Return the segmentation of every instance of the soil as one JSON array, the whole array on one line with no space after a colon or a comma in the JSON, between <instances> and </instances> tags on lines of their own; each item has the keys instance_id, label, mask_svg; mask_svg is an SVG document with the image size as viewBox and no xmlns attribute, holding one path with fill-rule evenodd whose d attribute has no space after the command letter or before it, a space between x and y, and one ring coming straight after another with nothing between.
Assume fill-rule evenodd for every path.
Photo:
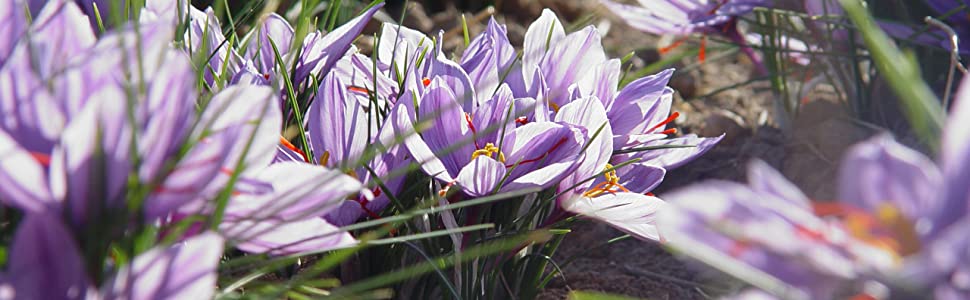
<instances>
[{"instance_id":1,"label":"soil","mask_svg":"<svg viewBox=\"0 0 970 300\"><path fill-rule=\"evenodd\" d=\"M662 199L665 192L706 179L745 181L746 163L753 159L760 159L780 170L813 199L834 199L839 159L850 145L874 134L873 126L854 120L832 92L821 89L810 92L802 101L804 105L797 117L789 118L774 107L776 97L765 80L728 89L723 88L749 81L755 75L751 61L736 52L709 53L701 64L696 57L688 57L673 66L679 68L670 84L677 92L674 109L682 114L675 122L683 133L695 133L702 136L715 136L725 132L726 137L719 145L697 160L667 173L664 183L654 191ZM564 299L571 290L587 290L654 299L709 299L738 290L742 285L722 275L676 258L657 243L627 239L605 247L593 247L623 234L606 225L583 221L566 238L553 259L560 263L570 262L562 266L563 275L552 280L539 299ZM634 50L637 54L631 60L634 71L659 60L658 45L672 43L672 38L658 38L628 27L593 0L541 1L514 0L494 1L495 9L490 9L477 2L430 0L410 2L409 7L389 0L388 15L401 16L401 10L408 10L403 24L428 32L446 31L445 47L461 53L460 20L464 12L472 36L483 30L490 15L506 25L512 45L520 45L528 24L537 17L544 6L552 9L567 25L567 30L591 23L605 33L603 43L610 57L622 57Z\"/></svg>"}]
</instances>

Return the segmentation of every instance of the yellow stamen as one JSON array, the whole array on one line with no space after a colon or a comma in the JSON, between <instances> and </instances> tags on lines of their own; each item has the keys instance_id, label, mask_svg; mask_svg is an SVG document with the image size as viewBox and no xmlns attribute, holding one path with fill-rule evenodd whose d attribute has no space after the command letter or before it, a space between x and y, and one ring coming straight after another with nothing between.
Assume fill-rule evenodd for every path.
<instances>
[{"instance_id":1,"label":"yellow stamen","mask_svg":"<svg viewBox=\"0 0 970 300\"><path fill-rule=\"evenodd\" d=\"M491 158L494 153L498 153L498 160L503 163L506 161L505 157L498 147L497 147L492 143L487 143L483 149L476 150L472 153L471 158L473 160L480 156L485 156Z\"/></svg>"},{"instance_id":2,"label":"yellow stamen","mask_svg":"<svg viewBox=\"0 0 970 300\"><path fill-rule=\"evenodd\" d=\"M606 172L604 174L606 181L599 184L595 186L589 190L583 195L586 197L592 198L608 193L615 193L621 191L626 192L630 192L627 188L623 187L619 182L620 178L619 178L613 165L607 163L605 168Z\"/></svg>"},{"instance_id":3,"label":"yellow stamen","mask_svg":"<svg viewBox=\"0 0 970 300\"><path fill-rule=\"evenodd\" d=\"M560 109L560 106L554 102L550 100L549 99L548 103L550 107L554 110L554 112L558 113Z\"/></svg>"},{"instance_id":4,"label":"yellow stamen","mask_svg":"<svg viewBox=\"0 0 970 300\"><path fill-rule=\"evenodd\" d=\"M323 166L325 166L328 164L330 157L330 152L325 150L321 156L319 158L319 164Z\"/></svg>"}]
</instances>

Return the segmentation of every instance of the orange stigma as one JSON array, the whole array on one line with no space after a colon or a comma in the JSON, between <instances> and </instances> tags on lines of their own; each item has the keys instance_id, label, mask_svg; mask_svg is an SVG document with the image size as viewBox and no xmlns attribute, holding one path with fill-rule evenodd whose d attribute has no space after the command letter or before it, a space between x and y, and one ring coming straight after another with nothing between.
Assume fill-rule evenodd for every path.
<instances>
[{"instance_id":1,"label":"orange stigma","mask_svg":"<svg viewBox=\"0 0 970 300\"><path fill-rule=\"evenodd\" d=\"M348 91L364 94L369 94L370 91L367 89L363 87L355 86L348 86Z\"/></svg>"},{"instance_id":2,"label":"orange stigma","mask_svg":"<svg viewBox=\"0 0 970 300\"><path fill-rule=\"evenodd\" d=\"M42 165L46 167L50 165L51 159L50 155L48 154L37 152L29 152L29 153L33 158L35 160Z\"/></svg>"},{"instance_id":3,"label":"orange stigma","mask_svg":"<svg viewBox=\"0 0 970 300\"><path fill-rule=\"evenodd\" d=\"M309 162L309 161L305 153L294 145L288 141L288 140L281 136L280 139L280 144L289 149L301 155L305 162Z\"/></svg>"},{"instance_id":4,"label":"orange stigma","mask_svg":"<svg viewBox=\"0 0 970 300\"><path fill-rule=\"evenodd\" d=\"M680 116L679 112L674 111L668 118L655 125L646 131L648 133L652 132L672 122ZM663 134L671 134L676 133L676 129L672 132L668 133L670 131L665 129L662 133Z\"/></svg>"},{"instance_id":5,"label":"orange stigma","mask_svg":"<svg viewBox=\"0 0 970 300\"><path fill-rule=\"evenodd\" d=\"M422 83L424 87L428 87L431 83L431 79L427 78L423 78L422 81Z\"/></svg>"}]
</instances>

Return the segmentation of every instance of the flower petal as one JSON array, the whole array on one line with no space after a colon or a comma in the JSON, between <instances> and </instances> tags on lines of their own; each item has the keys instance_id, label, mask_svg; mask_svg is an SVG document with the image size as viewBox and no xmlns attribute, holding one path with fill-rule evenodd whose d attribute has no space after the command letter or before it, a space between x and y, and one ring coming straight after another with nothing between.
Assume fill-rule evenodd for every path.
<instances>
[{"instance_id":1,"label":"flower petal","mask_svg":"<svg viewBox=\"0 0 970 300\"><path fill-rule=\"evenodd\" d=\"M103 287L105 299L162 299L211 298L215 292L218 266L223 252L224 239L213 232L206 232L183 241L171 247L156 247L135 257L131 264L123 267L113 277L108 279Z\"/></svg>"},{"instance_id":2,"label":"flower petal","mask_svg":"<svg viewBox=\"0 0 970 300\"><path fill-rule=\"evenodd\" d=\"M18 299L72 299L85 298L93 288L85 272L84 261L74 239L55 214L28 214L17 228L10 250L10 256L7 260L10 279Z\"/></svg>"},{"instance_id":3,"label":"flower petal","mask_svg":"<svg viewBox=\"0 0 970 300\"><path fill-rule=\"evenodd\" d=\"M28 212L42 212L48 209L58 206L51 194L47 178L46 169L5 132L0 131L0 186L4 186L0 191L0 199L3 203Z\"/></svg>"},{"instance_id":4,"label":"flower petal","mask_svg":"<svg viewBox=\"0 0 970 300\"><path fill-rule=\"evenodd\" d=\"M898 209L909 219L915 221L937 214L940 207L937 196L943 179L934 162L921 154L897 143L889 135L879 135L852 147L844 157L840 171L839 199L873 213L877 213L883 205L889 204Z\"/></svg>"},{"instance_id":5,"label":"flower petal","mask_svg":"<svg viewBox=\"0 0 970 300\"><path fill-rule=\"evenodd\" d=\"M478 197L489 195L503 179L506 173L506 169L504 164L492 158L483 156L479 156L468 164L461 170L456 179L457 182L469 196Z\"/></svg>"},{"instance_id":6,"label":"flower petal","mask_svg":"<svg viewBox=\"0 0 970 300\"><path fill-rule=\"evenodd\" d=\"M357 241L348 232L343 231L320 218L311 218L299 221L280 224L269 222L254 223L250 221L244 221L234 225L239 228L246 228L246 231L233 236L241 242L235 247L250 253L266 253L272 255L285 255L313 251L324 251L350 247L356 245Z\"/></svg>"},{"instance_id":7,"label":"flower petal","mask_svg":"<svg viewBox=\"0 0 970 300\"><path fill-rule=\"evenodd\" d=\"M617 193L615 194L605 194L593 198L577 196L570 200L563 202L563 208L568 211L604 222L639 239L657 241L661 239L655 223L656 212L665 206L665 202L658 198L635 193Z\"/></svg>"}]
</instances>

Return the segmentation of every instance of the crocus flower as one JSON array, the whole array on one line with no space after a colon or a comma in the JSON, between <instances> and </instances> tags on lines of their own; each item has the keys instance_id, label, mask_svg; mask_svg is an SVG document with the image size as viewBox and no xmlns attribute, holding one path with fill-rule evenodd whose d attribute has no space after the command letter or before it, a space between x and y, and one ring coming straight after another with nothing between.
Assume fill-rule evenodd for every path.
<instances>
[{"instance_id":1,"label":"crocus flower","mask_svg":"<svg viewBox=\"0 0 970 300\"><path fill-rule=\"evenodd\" d=\"M291 49L294 37L293 27L281 16L274 14L270 14L263 19L262 25L252 32L243 40L245 51L242 70L233 77L233 82L246 81L252 83L282 83L282 78L277 75L281 72L290 72L289 66L283 70L279 69L276 55L277 51L285 64L295 63L295 73L291 79L294 86L299 86L311 76L324 75L328 73L340 59L344 57L353 46L352 43L377 11L383 7L383 2L371 7L358 16L328 33L324 33L317 31L305 36L299 58L293 58L297 53L296 49Z\"/></svg>"},{"instance_id":2,"label":"crocus flower","mask_svg":"<svg viewBox=\"0 0 970 300\"><path fill-rule=\"evenodd\" d=\"M159 246L138 255L128 264L111 271L102 283L93 282L94 278L101 278L102 266L87 266L75 238L56 216L42 214L28 214L18 226L9 250L8 265L5 274L0 274L0 297L7 299L160 299L209 298L213 296L217 277L216 268L222 254L223 240L216 234L207 232L168 247Z\"/></svg>"},{"instance_id":3,"label":"crocus flower","mask_svg":"<svg viewBox=\"0 0 970 300\"><path fill-rule=\"evenodd\" d=\"M295 162L272 163L276 157L282 121L278 94L269 87L240 84L228 87L213 98L200 118L200 124L209 124L200 146L204 149L221 145L214 142L204 142L208 138L215 140L226 138L223 159L218 160L221 172L212 178L210 185L194 199L180 208L175 219L190 214L212 215L218 208L212 200L235 172L240 178L233 188L233 193L225 207L225 215L219 227L221 233L242 250L257 253L283 254L339 248L357 243L348 233L340 230L320 217L339 206L341 200L350 195L361 192L363 186L359 181L336 170Z\"/></svg>"},{"instance_id":4,"label":"crocus flower","mask_svg":"<svg viewBox=\"0 0 970 300\"><path fill-rule=\"evenodd\" d=\"M431 126L419 136L411 135L404 140L408 150L426 173L450 185L458 184L466 194L473 197L528 188L546 188L558 181L572 170L580 158L580 150L587 137L581 130L568 125L552 122L536 122L513 128L514 120L509 115L513 98L510 90L505 85L491 98L477 106L475 110L466 112L459 99L447 83L438 76L430 81L416 109L412 107L399 108L396 112L405 114L398 126L406 132L414 132L412 122L428 122Z\"/></svg>"},{"instance_id":5,"label":"crocus flower","mask_svg":"<svg viewBox=\"0 0 970 300\"><path fill-rule=\"evenodd\" d=\"M938 299L961 299L970 294L963 278L968 267L963 263L970 243L965 234L968 224L967 187L970 140L964 121L970 110L970 81L965 81L949 119L944 136L941 168L920 153L902 146L883 134L850 148L840 171L840 202L811 202L793 185L762 163L755 163L749 172L749 186L726 182L709 182L666 195L672 206L658 217L661 230L673 246L683 249L706 249L721 254L721 259L753 267L793 287L806 296L827 298L837 296L833 292L866 293L857 287L845 283L879 279L889 286L901 279L934 292Z\"/></svg>"},{"instance_id":6,"label":"crocus flower","mask_svg":"<svg viewBox=\"0 0 970 300\"><path fill-rule=\"evenodd\" d=\"M12 192L1 198L7 204L28 211L39 212L47 209L66 210L75 226L102 215L124 203L120 198L128 183L129 173L135 172L144 184L155 183L160 191L191 189L198 190L200 183L167 181L163 165L175 157L188 136L194 115L194 105L190 100L195 93L193 84L182 80L194 73L186 57L168 46L172 35L159 27L144 26L140 34L141 43L136 46L133 30L125 30L106 35L89 49L78 49L75 59L61 66L51 65L58 72L34 76L29 61L13 60L0 68L0 83L14 88L2 98L6 112L1 116L5 125L2 140L11 157L19 157L18 162L9 161L3 171L10 182L10 189L30 192ZM65 28L72 28L71 22L79 11L73 3L52 1L42 11L58 11L37 24L61 24ZM165 202L175 206L187 199L165 193L156 193L165 200L145 202L145 212L151 218L163 214L153 204ZM218 164L202 165L188 173L198 177L218 171ZM42 39L20 42L45 49L67 45ZM197 163L203 153L190 150L182 164ZM126 83L139 83L145 89L132 95L127 93ZM134 70L135 53L145 54L140 70ZM31 55L48 55L43 52L34 52L25 47L15 51L15 56L22 51ZM52 31L46 38L55 37L53 41L72 40L69 36L57 39L58 33ZM159 143L149 144L133 141L134 135ZM132 163L132 150L140 159L137 171ZM136 121L128 121L129 105ZM40 118L38 109L44 111L50 118ZM21 88L35 87L37 92L27 92ZM48 82L56 88L48 90L44 82Z\"/></svg>"},{"instance_id":7,"label":"crocus flower","mask_svg":"<svg viewBox=\"0 0 970 300\"><path fill-rule=\"evenodd\" d=\"M627 5L605 0L601 3L625 20L630 26L643 31L659 35L668 34L685 35L696 32L705 33L712 33L720 31L732 26L737 17L750 12L753 8L766 5L769 1L763 0L676 0L654 1L639 1L639 5Z\"/></svg>"},{"instance_id":8,"label":"crocus flower","mask_svg":"<svg viewBox=\"0 0 970 300\"><path fill-rule=\"evenodd\" d=\"M639 5L626 5L607 0L602 0L603 4L632 27L648 33L660 35L670 34L680 36L684 36L695 33L720 35L741 46L741 50L761 69L760 58L751 48L746 46L746 41L737 26L738 17L750 12L756 7L769 5L769 1L765 0L671 0L655 1L639 0ZM705 42L703 38L699 57L703 62ZM665 47L661 52L670 49Z\"/></svg>"},{"instance_id":9,"label":"crocus flower","mask_svg":"<svg viewBox=\"0 0 970 300\"><path fill-rule=\"evenodd\" d=\"M665 128L680 115L670 112L673 92L667 85L673 73L672 69L635 80L618 91L621 71L619 59L607 59L598 34L594 27L590 26L566 35L562 24L553 12L545 9L541 16L529 26L523 48L523 56L520 70L511 70L521 72L521 76L506 78L515 96L541 100L534 103L535 111L531 116L527 114L523 121L542 121L551 119L561 107L576 99L593 96L600 100L606 109L614 140L612 146L616 150L642 146L646 143L665 138L677 130Z\"/></svg>"},{"instance_id":10,"label":"crocus flower","mask_svg":"<svg viewBox=\"0 0 970 300\"><path fill-rule=\"evenodd\" d=\"M326 219L336 226L349 225L365 214L374 217L389 203L389 199L384 191L377 187L375 174L391 193L398 193L404 177L388 178L388 173L403 163L403 148L394 143L393 130L386 119L381 122L379 110L383 104L379 102L375 103L367 96L371 90L365 87L373 85L373 81L367 82L369 75L349 74L342 72L335 72L326 76L320 86L317 95L310 106L307 117L308 130L307 134L312 155L288 155L286 160L304 162L342 171L366 184L371 184L376 187L372 191L374 199L367 193L355 196L327 215ZM375 147L381 149L374 159L362 162L367 147ZM363 64L369 61L366 57L350 56L337 64L355 64L354 59ZM343 77L352 82L360 82L364 87L344 83ZM280 151L291 152L300 149L281 147ZM353 68L353 66L338 66L337 69ZM388 79L379 74L380 78ZM374 171L373 175L367 168Z\"/></svg>"}]
</instances>

